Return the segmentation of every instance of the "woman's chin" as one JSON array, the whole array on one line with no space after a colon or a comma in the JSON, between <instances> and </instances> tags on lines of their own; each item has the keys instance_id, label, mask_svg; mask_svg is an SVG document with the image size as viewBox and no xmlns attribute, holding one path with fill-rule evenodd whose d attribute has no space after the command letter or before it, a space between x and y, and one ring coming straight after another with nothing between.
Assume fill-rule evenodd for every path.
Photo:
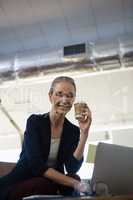
<instances>
[{"instance_id":1,"label":"woman's chin","mask_svg":"<svg viewBox=\"0 0 133 200\"><path fill-rule=\"evenodd\" d=\"M66 115L68 111L66 110L57 110L56 114L57 113L61 115Z\"/></svg>"}]
</instances>

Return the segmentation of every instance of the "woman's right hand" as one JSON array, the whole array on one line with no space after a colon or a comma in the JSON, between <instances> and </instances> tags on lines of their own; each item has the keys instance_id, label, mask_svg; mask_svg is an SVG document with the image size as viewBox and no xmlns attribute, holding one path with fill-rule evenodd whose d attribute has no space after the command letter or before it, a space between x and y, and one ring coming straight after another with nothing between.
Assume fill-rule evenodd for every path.
<instances>
[{"instance_id":1,"label":"woman's right hand","mask_svg":"<svg viewBox=\"0 0 133 200\"><path fill-rule=\"evenodd\" d=\"M81 182L79 182L75 184L74 187L75 190L80 193L90 193L91 191L90 185L87 183Z\"/></svg>"}]
</instances>

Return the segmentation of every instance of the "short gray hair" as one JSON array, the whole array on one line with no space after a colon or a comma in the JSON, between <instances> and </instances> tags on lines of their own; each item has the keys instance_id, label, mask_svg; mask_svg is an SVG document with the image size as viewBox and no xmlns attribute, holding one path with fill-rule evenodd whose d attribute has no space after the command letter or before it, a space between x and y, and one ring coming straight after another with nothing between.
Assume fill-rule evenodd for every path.
<instances>
[{"instance_id":1,"label":"short gray hair","mask_svg":"<svg viewBox=\"0 0 133 200\"><path fill-rule=\"evenodd\" d=\"M70 77L66 76L60 76L56 78L55 78L52 83L50 88L49 92L53 92L54 89L57 83L64 82L68 82L72 84L75 90L75 94L76 92L76 85L74 79Z\"/></svg>"}]
</instances>

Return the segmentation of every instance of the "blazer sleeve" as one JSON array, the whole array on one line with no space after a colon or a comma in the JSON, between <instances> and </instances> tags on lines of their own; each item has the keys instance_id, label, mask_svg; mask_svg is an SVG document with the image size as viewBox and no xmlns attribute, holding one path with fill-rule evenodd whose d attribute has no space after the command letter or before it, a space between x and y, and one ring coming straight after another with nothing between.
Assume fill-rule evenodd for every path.
<instances>
[{"instance_id":1,"label":"blazer sleeve","mask_svg":"<svg viewBox=\"0 0 133 200\"><path fill-rule=\"evenodd\" d=\"M25 155L27 159L28 163L29 168L30 167L32 174L36 176L41 175L48 169L47 162L47 158L45 158L41 147L42 147L41 138L39 131L39 129L38 120L39 120L37 115L32 115L28 118L27 122L25 134L24 139L24 143Z\"/></svg>"},{"instance_id":2,"label":"blazer sleeve","mask_svg":"<svg viewBox=\"0 0 133 200\"><path fill-rule=\"evenodd\" d=\"M71 140L69 137L69 141L68 141L70 145L69 151L69 155L67 160L65 164L66 171L69 173L75 173L79 170L81 166L83 161L83 157L79 160L76 159L73 154L74 154L74 152L76 149L79 142L80 132L79 128L75 126L74 125L72 129L71 127L70 133L71 131Z\"/></svg>"}]
</instances>

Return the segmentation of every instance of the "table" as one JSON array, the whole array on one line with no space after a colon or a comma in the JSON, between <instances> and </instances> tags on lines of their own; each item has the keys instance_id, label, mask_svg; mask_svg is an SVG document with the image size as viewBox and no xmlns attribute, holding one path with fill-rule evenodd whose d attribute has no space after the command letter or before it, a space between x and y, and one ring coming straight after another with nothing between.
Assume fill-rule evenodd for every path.
<instances>
[{"instance_id":1,"label":"table","mask_svg":"<svg viewBox=\"0 0 133 200\"><path fill-rule=\"evenodd\" d=\"M58 198L60 197L51 198L50 196L50 198L45 195L35 195L30 197L24 198L22 199L25 200L58 200L56 199L61 200L133 200L133 195L123 196L110 196L94 197L87 196L83 197L64 197L66 198L62 197Z\"/></svg>"}]
</instances>

